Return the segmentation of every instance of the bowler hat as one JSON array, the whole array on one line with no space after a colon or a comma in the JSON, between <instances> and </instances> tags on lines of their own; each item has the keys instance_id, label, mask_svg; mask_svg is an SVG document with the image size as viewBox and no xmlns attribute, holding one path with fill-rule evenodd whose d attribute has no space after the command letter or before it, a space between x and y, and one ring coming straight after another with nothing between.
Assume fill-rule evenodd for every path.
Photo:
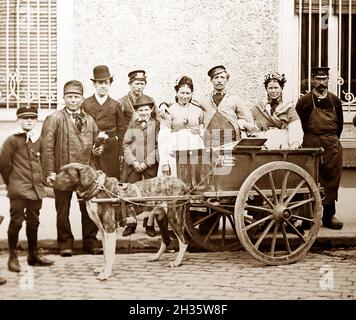
<instances>
[{"instance_id":1,"label":"bowler hat","mask_svg":"<svg viewBox=\"0 0 356 320\"><path fill-rule=\"evenodd\" d=\"M146 79L145 71L143 70L135 70L128 73L129 81L130 83L136 80L141 80L147 82L147 77Z\"/></svg>"},{"instance_id":2,"label":"bowler hat","mask_svg":"<svg viewBox=\"0 0 356 320\"><path fill-rule=\"evenodd\" d=\"M98 81L111 80L113 79L113 75L111 75L109 70L108 66L104 65L99 65L93 68L93 78L90 79L93 81Z\"/></svg>"},{"instance_id":3,"label":"bowler hat","mask_svg":"<svg viewBox=\"0 0 356 320\"><path fill-rule=\"evenodd\" d=\"M64 95L69 93L73 93L82 95L83 97L83 86L81 82L76 80L72 80L65 83L64 88Z\"/></svg>"},{"instance_id":4,"label":"bowler hat","mask_svg":"<svg viewBox=\"0 0 356 320\"><path fill-rule=\"evenodd\" d=\"M226 68L222 65L217 65L219 66L216 66L212 68L208 71L208 76L211 78L215 77L218 73L219 74L223 72L226 72Z\"/></svg>"},{"instance_id":5,"label":"bowler hat","mask_svg":"<svg viewBox=\"0 0 356 320\"><path fill-rule=\"evenodd\" d=\"M312 67L311 70L312 76L314 77L318 76L316 77L328 77L329 75L329 69L331 68L327 67Z\"/></svg>"},{"instance_id":6,"label":"bowler hat","mask_svg":"<svg viewBox=\"0 0 356 320\"><path fill-rule=\"evenodd\" d=\"M22 106L18 108L16 113L18 118L37 118L38 116L38 111L36 107L34 106Z\"/></svg>"},{"instance_id":7,"label":"bowler hat","mask_svg":"<svg viewBox=\"0 0 356 320\"><path fill-rule=\"evenodd\" d=\"M135 109L136 109L141 106L147 106L145 105L152 106L154 105L154 100L150 97L146 95L142 95L140 96L139 96L133 106L134 108Z\"/></svg>"}]
</instances>

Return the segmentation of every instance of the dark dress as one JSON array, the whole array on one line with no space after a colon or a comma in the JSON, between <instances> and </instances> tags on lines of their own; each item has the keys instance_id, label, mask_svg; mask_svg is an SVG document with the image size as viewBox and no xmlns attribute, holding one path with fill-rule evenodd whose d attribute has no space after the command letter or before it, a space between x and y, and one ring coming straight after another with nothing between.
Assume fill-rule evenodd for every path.
<instances>
[{"instance_id":1,"label":"dark dress","mask_svg":"<svg viewBox=\"0 0 356 320\"><path fill-rule=\"evenodd\" d=\"M322 147L324 151L319 169L320 184L325 189L325 199L323 200L324 212L324 220L332 217L335 213L335 202L338 197L338 190L341 177L343 153L341 144L339 140L342 131L343 121L341 101L334 95L328 92L327 98L323 99L319 99L312 93L307 94L298 101L296 109L301 119L304 132L303 147Z\"/></svg>"}]
</instances>

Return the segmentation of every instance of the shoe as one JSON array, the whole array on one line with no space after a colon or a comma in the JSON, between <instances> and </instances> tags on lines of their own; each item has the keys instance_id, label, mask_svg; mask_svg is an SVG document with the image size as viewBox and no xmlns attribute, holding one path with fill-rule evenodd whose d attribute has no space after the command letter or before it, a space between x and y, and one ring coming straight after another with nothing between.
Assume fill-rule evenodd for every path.
<instances>
[{"instance_id":1,"label":"shoe","mask_svg":"<svg viewBox=\"0 0 356 320\"><path fill-rule=\"evenodd\" d=\"M95 247L97 248L87 248L83 249L84 253L87 254L95 255L99 255L103 254L103 248L99 248Z\"/></svg>"},{"instance_id":2,"label":"shoe","mask_svg":"<svg viewBox=\"0 0 356 320\"><path fill-rule=\"evenodd\" d=\"M46 258L37 252L32 252L31 254L30 252L27 259L28 265L33 266L50 266L54 264L54 261L51 260Z\"/></svg>"},{"instance_id":3,"label":"shoe","mask_svg":"<svg viewBox=\"0 0 356 320\"><path fill-rule=\"evenodd\" d=\"M338 230L342 229L343 225L343 222L335 217L336 216L333 216L329 219L327 219L323 220L323 226L330 229Z\"/></svg>"},{"instance_id":4,"label":"shoe","mask_svg":"<svg viewBox=\"0 0 356 320\"><path fill-rule=\"evenodd\" d=\"M126 226L122 234L123 237L129 236L130 235L134 233L135 233L136 227L128 226Z\"/></svg>"},{"instance_id":5,"label":"shoe","mask_svg":"<svg viewBox=\"0 0 356 320\"><path fill-rule=\"evenodd\" d=\"M146 226L146 231L147 235L151 236L149 237L154 237L156 236L156 232L154 227L150 226Z\"/></svg>"},{"instance_id":6,"label":"shoe","mask_svg":"<svg viewBox=\"0 0 356 320\"><path fill-rule=\"evenodd\" d=\"M8 267L9 271L14 272L20 272L20 266L16 252L10 250L10 254L8 262Z\"/></svg>"},{"instance_id":7,"label":"shoe","mask_svg":"<svg viewBox=\"0 0 356 320\"><path fill-rule=\"evenodd\" d=\"M7 280L3 278L0 277L0 285L6 284Z\"/></svg>"},{"instance_id":8,"label":"shoe","mask_svg":"<svg viewBox=\"0 0 356 320\"><path fill-rule=\"evenodd\" d=\"M72 249L63 249L61 250L60 251L60 255L63 257L71 257L72 255Z\"/></svg>"}]
</instances>

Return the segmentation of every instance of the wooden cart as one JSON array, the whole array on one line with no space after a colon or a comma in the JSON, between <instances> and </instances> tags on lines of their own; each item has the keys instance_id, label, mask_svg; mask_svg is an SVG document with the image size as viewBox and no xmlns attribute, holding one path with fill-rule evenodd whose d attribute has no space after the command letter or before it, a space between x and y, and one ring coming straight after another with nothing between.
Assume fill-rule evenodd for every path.
<instances>
[{"instance_id":1,"label":"wooden cart","mask_svg":"<svg viewBox=\"0 0 356 320\"><path fill-rule=\"evenodd\" d=\"M235 150L214 152L210 150L198 150L186 152L176 152L178 176L191 187L192 191L186 214L186 222L187 230L193 242L200 247L210 251L236 250L242 247L258 260L271 265L285 264L294 262L302 257L314 243L321 224L322 204L320 193L322 189L318 186L318 166L323 149L273 150L265 150L252 146L237 146Z\"/></svg>"}]
</instances>

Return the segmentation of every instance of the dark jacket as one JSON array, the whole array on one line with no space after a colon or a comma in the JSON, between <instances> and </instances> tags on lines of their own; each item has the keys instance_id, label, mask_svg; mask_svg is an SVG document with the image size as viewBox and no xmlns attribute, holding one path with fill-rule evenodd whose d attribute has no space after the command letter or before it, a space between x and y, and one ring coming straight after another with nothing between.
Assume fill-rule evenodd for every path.
<instances>
[{"instance_id":1,"label":"dark jacket","mask_svg":"<svg viewBox=\"0 0 356 320\"><path fill-rule=\"evenodd\" d=\"M44 198L46 194L44 189L41 165L42 139L40 138L33 143L30 139L26 144L26 134L24 133L12 135L5 140L0 155L0 171L7 186L8 196L10 198L18 198L34 200L38 200Z\"/></svg>"},{"instance_id":2,"label":"dark jacket","mask_svg":"<svg viewBox=\"0 0 356 320\"><path fill-rule=\"evenodd\" d=\"M83 111L83 127L80 133L65 108L55 112L47 117L44 121L41 134L44 144L43 164L44 168L44 176L47 177L52 172L58 173L61 167L67 164L75 162L90 165L92 158L92 149L97 137L98 128L94 120L90 115Z\"/></svg>"},{"instance_id":3,"label":"dark jacket","mask_svg":"<svg viewBox=\"0 0 356 320\"><path fill-rule=\"evenodd\" d=\"M306 135L308 133L308 129L306 127L308 121L312 111L314 107L312 97L312 91L298 99L296 106L296 110L301 120L303 130ZM330 92L328 92L328 95L333 105L334 105L337 116L338 121L337 122L337 136L340 137L343 129L343 121L344 123L343 117L342 102L337 96Z\"/></svg>"}]
</instances>

